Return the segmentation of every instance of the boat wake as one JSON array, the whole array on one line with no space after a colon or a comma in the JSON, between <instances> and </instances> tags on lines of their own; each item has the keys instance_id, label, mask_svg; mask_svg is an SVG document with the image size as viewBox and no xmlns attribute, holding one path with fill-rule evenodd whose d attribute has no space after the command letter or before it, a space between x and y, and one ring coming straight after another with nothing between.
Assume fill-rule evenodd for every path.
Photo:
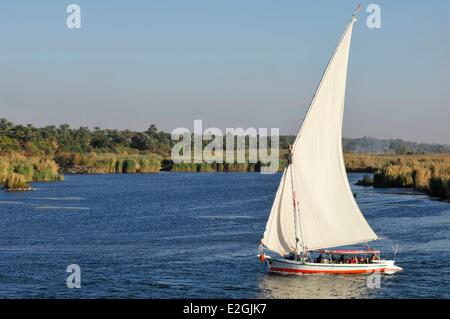
<instances>
[{"instance_id":1,"label":"boat wake","mask_svg":"<svg viewBox=\"0 0 450 319\"><path fill-rule=\"evenodd\" d=\"M64 206L39 206L35 208L41 210L68 210L79 211L83 211L90 210L90 208L86 207L82 207Z\"/></svg>"}]
</instances>

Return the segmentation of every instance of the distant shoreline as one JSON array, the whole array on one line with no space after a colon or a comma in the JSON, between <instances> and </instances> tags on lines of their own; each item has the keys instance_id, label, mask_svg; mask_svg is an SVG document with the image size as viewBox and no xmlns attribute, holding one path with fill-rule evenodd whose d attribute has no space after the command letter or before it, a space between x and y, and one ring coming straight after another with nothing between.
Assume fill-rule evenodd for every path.
<instances>
[{"instance_id":1,"label":"distant shoreline","mask_svg":"<svg viewBox=\"0 0 450 319\"><path fill-rule=\"evenodd\" d=\"M359 183L363 186L372 186L376 188L389 188L393 187L402 188L409 188L425 194L445 200L450 200L450 154L406 155L376 155L352 153L345 153L344 157L347 172L356 173L373 173L373 179L369 179L367 175ZM261 164L251 164L247 163L241 164L209 164L205 163L201 164L189 163L168 165L166 159L166 163L161 165L161 170L151 172L156 173L161 171L174 172L174 173L181 172L202 173L209 172L238 172L242 173L255 172L259 172L261 168ZM109 173L104 171L97 171L91 167L78 167L75 169L67 167L60 170L65 174L94 174ZM285 162L281 159L278 172L283 172ZM149 173L136 171L134 173Z\"/></svg>"},{"instance_id":2,"label":"distant shoreline","mask_svg":"<svg viewBox=\"0 0 450 319\"><path fill-rule=\"evenodd\" d=\"M184 172L260 172L264 165L260 163L189 163L175 164L170 160L173 147L179 141L173 141L170 133L159 131L154 124L145 131L139 132L127 130L76 128L72 128L66 124L36 128L32 125L15 125L5 119L0 119L0 183L5 183L10 190L30 188L28 183L38 181L59 181L63 179L62 173L68 174L129 173L155 173L161 171ZM368 137L353 139L343 138L342 143L345 154L345 165L348 172L360 172L375 173L373 183L375 187L410 187L437 197L450 199L450 146L446 145L417 143L394 139L382 140ZM296 140L294 135L279 136L279 159L278 172L283 171L288 147ZM251 146L250 137L246 137L245 154ZM203 140L203 147L209 142ZM234 143L234 151L238 152Z\"/></svg>"}]
</instances>

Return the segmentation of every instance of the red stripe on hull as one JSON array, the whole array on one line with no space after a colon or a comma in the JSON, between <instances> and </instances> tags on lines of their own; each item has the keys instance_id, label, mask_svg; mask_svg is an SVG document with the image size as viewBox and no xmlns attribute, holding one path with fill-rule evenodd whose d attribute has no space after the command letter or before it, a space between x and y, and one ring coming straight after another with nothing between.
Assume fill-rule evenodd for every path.
<instances>
[{"instance_id":1,"label":"red stripe on hull","mask_svg":"<svg viewBox=\"0 0 450 319\"><path fill-rule=\"evenodd\" d=\"M282 268L278 268L272 267L271 266L270 271L278 272L295 273L318 273L339 274L357 274L366 273L379 272L383 272L386 268L366 269L342 270L343 271L335 270L312 270L302 269Z\"/></svg>"}]
</instances>

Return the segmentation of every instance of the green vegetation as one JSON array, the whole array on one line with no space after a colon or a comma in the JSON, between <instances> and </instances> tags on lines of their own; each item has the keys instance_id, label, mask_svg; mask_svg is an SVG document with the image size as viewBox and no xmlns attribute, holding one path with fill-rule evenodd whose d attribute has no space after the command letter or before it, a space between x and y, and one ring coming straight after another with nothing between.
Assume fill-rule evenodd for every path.
<instances>
[{"instance_id":1,"label":"green vegetation","mask_svg":"<svg viewBox=\"0 0 450 319\"><path fill-rule=\"evenodd\" d=\"M347 171L374 172L373 186L379 188L397 187L414 189L442 199L450 200L450 155L446 154L412 155L374 155L347 153L345 159ZM363 180L359 181L357 185L370 184L368 177L364 176Z\"/></svg>"},{"instance_id":2,"label":"green vegetation","mask_svg":"<svg viewBox=\"0 0 450 319\"><path fill-rule=\"evenodd\" d=\"M438 198L450 200L450 156L440 155L427 155L422 156L400 157L396 163L386 165L377 170L374 175L374 187L408 187L428 194Z\"/></svg>"},{"instance_id":3,"label":"green vegetation","mask_svg":"<svg viewBox=\"0 0 450 319\"><path fill-rule=\"evenodd\" d=\"M209 163L174 163L166 161L163 165L164 169L165 170L177 172L259 172L262 165L261 163Z\"/></svg>"},{"instance_id":4,"label":"green vegetation","mask_svg":"<svg viewBox=\"0 0 450 319\"><path fill-rule=\"evenodd\" d=\"M361 180L357 181L356 185L363 186L373 186L373 180L369 175L365 174Z\"/></svg>"},{"instance_id":5,"label":"green vegetation","mask_svg":"<svg viewBox=\"0 0 450 319\"><path fill-rule=\"evenodd\" d=\"M94 129L90 130L86 128L72 129L67 124L37 128L31 125L15 125L5 119L0 119L0 183L5 183L5 187L11 189L24 189L28 187L22 187L33 181L55 181L63 178L60 172L81 173L147 173L160 171L162 158L170 153L171 145L170 134L158 131L153 124L146 132L138 132Z\"/></svg>"},{"instance_id":6,"label":"green vegetation","mask_svg":"<svg viewBox=\"0 0 450 319\"><path fill-rule=\"evenodd\" d=\"M63 171L67 173L151 173L160 171L162 156L155 154L131 154L123 153L119 154L109 153L97 153L93 152L84 154L62 152L55 155L55 159L57 163L60 163Z\"/></svg>"},{"instance_id":7,"label":"green vegetation","mask_svg":"<svg viewBox=\"0 0 450 319\"><path fill-rule=\"evenodd\" d=\"M170 158L170 152L176 141L172 141L170 134L158 130L155 125L151 125L146 131L140 132L112 130L96 128L92 130L85 127L73 128L66 124L37 128L31 125L15 125L5 119L0 119L0 181L14 189L33 181L53 181L62 179L60 172L67 173L152 173L162 170L180 172L259 172L264 165L260 163L247 163L240 164L236 163L190 163L174 164ZM443 153L450 153L450 146L434 144L420 144L398 140L380 140L366 137L359 139L343 139L344 150L356 152L344 154L346 169L351 172L374 172L373 182L367 175L360 182L361 186L372 184L376 187L409 187L441 198L450 199L450 156ZM280 159L279 172L284 169L288 145L293 143L295 136L280 136ZM371 151L372 155L357 152L362 150ZM247 137L246 141L247 155L250 141ZM434 152L436 155L420 155L426 152ZM210 142L204 141L204 146ZM270 148L270 138L268 142Z\"/></svg>"},{"instance_id":8,"label":"green vegetation","mask_svg":"<svg viewBox=\"0 0 450 319\"><path fill-rule=\"evenodd\" d=\"M9 191L26 191L31 189L24 176L20 174L12 173L7 176L7 177L5 181L5 189Z\"/></svg>"},{"instance_id":9,"label":"green vegetation","mask_svg":"<svg viewBox=\"0 0 450 319\"><path fill-rule=\"evenodd\" d=\"M351 153L345 153L344 155L346 170L349 172L368 172L372 173L376 171L380 168L387 165L396 163L400 156L394 155L374 155Z\"/></svg>"},{"instance_id":10,"label":"green vegetation","mask_svg":"<svg viewBox=\"0 0 450 319\"><path fill-rule=\"evenodd\" d=\"M378 155L382 154L411 155L438 154L450 153L450 145L419 143L406 141L399 139L378 139L370 137L363 137L361 138L343 138L343 147L346 152L357 153L370 153Z\"/></svg>"},{"instance_id":11,"label":"green vegetation","mask_svg":"<svg viewBox=\"0 0 450 319\"><path fill-rule=\"evenodd\" d=\"M24 154L13 152L8 152L10 153L0 155L0 182L5 183L5 188L9 190L24 190L29 188L28 183L32 181L50 181L61 180L62 178L58 171L59 167L53 160L42 156L27 156Z\"/></svg>"},{"instance_id":12,"label":"green vegetation","mask_svg":"<svg viewBox=\"0 0 450 319\"><path fill-rule=\"evenodd\" d=\"M65 152L77 156L76 154L100 153L129 154L143 152L167 156L170 152L173 143L170 138L170 134L158 130L155 125L151 125L147 131L143 132L134 132L127 130L122 130L124 131L95 128L91 130L85 127L81 127L77 129L71 128L68 124L63 124L58 127L54 126L49 126L38 128L31 125L15 125L5 119L0 119L0 152L5 153L13 151L18 152L24 152L29 155L54 155Z\"/></svg>"}]
</instances>

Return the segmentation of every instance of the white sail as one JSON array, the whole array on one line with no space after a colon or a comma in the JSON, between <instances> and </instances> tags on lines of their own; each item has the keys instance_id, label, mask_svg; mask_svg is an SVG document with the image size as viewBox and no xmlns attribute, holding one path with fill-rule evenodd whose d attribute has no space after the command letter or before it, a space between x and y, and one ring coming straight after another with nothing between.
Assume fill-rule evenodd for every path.
<instances>
[{"instance_id":1,"label":"white sail","mask_svg":"<svg viewBox=\"0 0 450 319\"><path fill-rule=\"evenodd\" d=\"M283 255L294 250L295 246L295 223L293 211L293 202L292 195L293 195L291 186L292 182L290 170L290 165L284 172L278 188L263 238L263 242L266 247Z\"/></svg>"},{"instance_id":2,"label":"white sail","mask_svg":"<svg viewBox=\"0 0 450 319\"><path fill-rule=\"evenodd\" d=\"M266 247L283 255L289 252L301 250L305 251L361 243L378 239L359 209L349 185L345 169L342 148L342 127L347 69L350 43L353 25L356 20L353 16L337 46L327 67L292 148L292 162L283 175L271 212L262 241ZM295 192L296 207L294 207L292 198ZM296 246L296 236L300 247Z\"/></svg>"}]
</instances>

